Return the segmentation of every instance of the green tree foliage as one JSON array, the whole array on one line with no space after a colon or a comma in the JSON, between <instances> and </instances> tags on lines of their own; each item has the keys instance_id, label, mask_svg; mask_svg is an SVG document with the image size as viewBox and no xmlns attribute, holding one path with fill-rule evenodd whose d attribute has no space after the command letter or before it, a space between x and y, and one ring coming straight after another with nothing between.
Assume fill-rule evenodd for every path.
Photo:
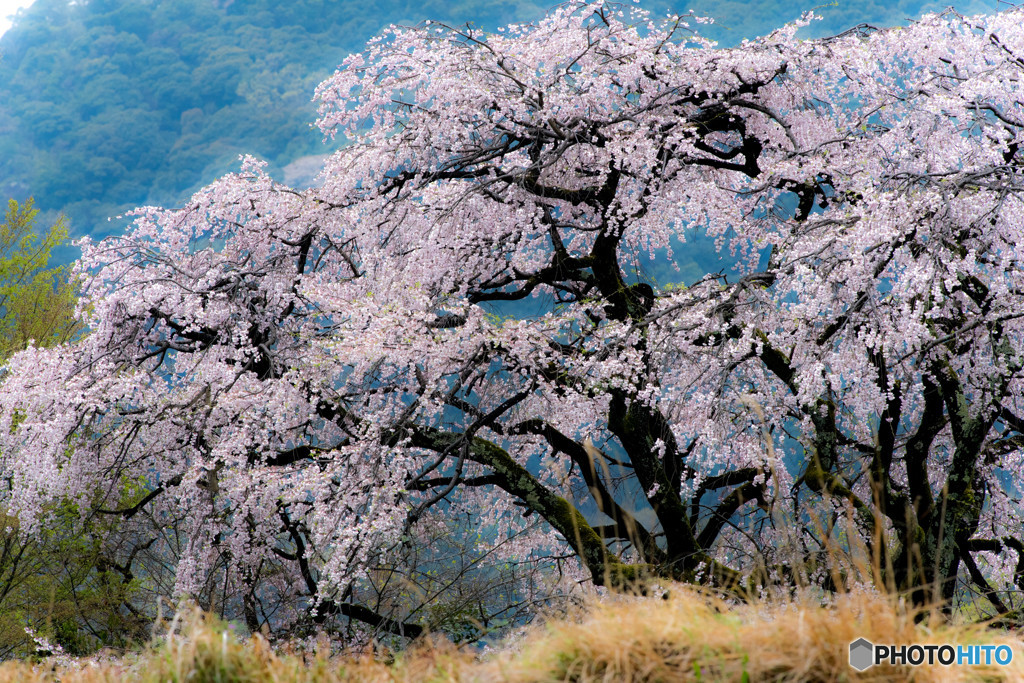
<instances>
[{"instance_id":1,"label":"green tree foliage","mask_svg":"<svg viewBox=\"0 0 1024 683\"><path fill-rule=\"evenodd\" d=\"M60 645L71 654L86 654L104 646L122 647L143 640L148 634L149 619L134 605L142 591L142 582L131 573L130 568L109 560L109 546L99 538L112 530L91 522L83 526L75 508L69 505L56 512L53 524L36 537L26 538L20 535L13 518L0 519L7 527L0 530L0 658L32 654L33 646L26 627Z\"/></svg>"},{"instance_id":2,"label":"green tree foliage","mask_svg":"<svg viewBox=\"0 0 1024 683\"><path fill-rule=\"evenodd\" d=\"M67 239L67 230L62 218L44 232L38 231L35 224L38 213L31 199L23 205L14 200L9 200L4 222L0 226L0 359L4 359L32 342L42 346L50 346L70 340L81 329L74 316L76 300L74 284L69 277L66 267L47 267L52 251Z\"/></svg>"}]
</instances>

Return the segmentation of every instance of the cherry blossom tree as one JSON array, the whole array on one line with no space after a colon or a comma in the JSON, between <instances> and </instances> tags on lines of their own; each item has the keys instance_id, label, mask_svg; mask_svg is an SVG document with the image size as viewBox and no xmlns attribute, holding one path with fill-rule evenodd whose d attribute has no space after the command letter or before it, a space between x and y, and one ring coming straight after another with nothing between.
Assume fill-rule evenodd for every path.
<instances>
[{"instance_id":1,"label":"cherry blossom tree","mask_svg":"<svg viewBox=\"0 0 1024 683\"><path fill-rule=\"evenodd\" d=\"M417 636L426 605L366 598L382 567L408 577L439 532L454 525L484 564L516 563L531 601L580 583L617 588L646 576L745 588L806 583L835 591L866 558L880 586L951 605L968 589L1005 615L1019 608L1024 581L1021 491L1024 180L1024 17L1019 9L970 19L949 11L894 30L861 27L828 39L798 40L799 22L736 48L720 49L698 35L695 16L652 19L636 8L570 1L538 23L490 33L436 24L389 29L318 88L320 129L345 141L325 164L318 187L299 191L276 183L253 158L176 209L141 208L129 233L82 246L84 340L55 350L31 348L10 359L0 395L0 438L11 509L27 532L44 524L47 501L73 499L84 513L186 519L174 591L195 594L218 566L229 577L251 627L268 621L266 601L293 594L316 624L346 617L382 632ZM664 286L637 276L639 257L676 261L698 234L716 241L733 268L684 286ZM146 495L127 501L117 497L125 477L147 481ZM532 301L541 313L509 315L516 301Z\"/></svg>"}]
</instances>

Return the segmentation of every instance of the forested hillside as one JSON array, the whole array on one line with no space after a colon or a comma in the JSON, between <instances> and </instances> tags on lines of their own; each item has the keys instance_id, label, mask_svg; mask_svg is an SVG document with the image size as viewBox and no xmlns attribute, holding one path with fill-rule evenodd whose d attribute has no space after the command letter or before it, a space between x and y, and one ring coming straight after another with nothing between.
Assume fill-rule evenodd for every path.
<instances>
[{"instance_id":1,"label":"forested hillside","mask_svg":"<svg viewBox=\"0 0 1024 683\"><path fill-rule=\"evenodd\" d=\"M270 0L200 1L93 0L87 3L38 0L0 43L0 195L23 198L34 194L43 208L64 210L72 219L72 232L101 234L109 229L106 216L142 203L169 201L235 165L238 155L246 151L270 160L275 171L295 158L323 151L322 136L311 129L313 88L348 54L390 21L417 21L425 17L501 21L537 13L529 3L474 3L457 8L439 0L386 2L382 5L304 0L282 3Z\"/></svg>"},{"instance_id":2,"label":"forested hillside","mask_svg":"<svg viewBox=\"0 0 1024 683\"><path fill-rule=\"evenodd\" d=\"M496 1L394 0L370 3L293 0L37 0L0 40L0 197L24 200L33 195L43 212L66 212L72 235L118 233L124 226L107 218L144 203L172 204L225 171L236 168L239 154L253 154L269 161L272 176L294 182L316 170L311 164L283 168L304 156L326 152L320 133L310 128L315 115L312 91L343 59L388 24L426 21L472 22L488 31L509 22L536 20L550 4L541 0ZM778 2L647 0L642 5L653 12L693 10L716 16L718 25L703 29L725 45L766 32L814 7L826 19L813 27L814 34L831 33L864 21L893 23L943 4L907 0L897 3L846 2L822 6L814 0L791 3ZM993 0L975 0L957 5L964 11L996 10Z\"/></svg>"}]
</instances>

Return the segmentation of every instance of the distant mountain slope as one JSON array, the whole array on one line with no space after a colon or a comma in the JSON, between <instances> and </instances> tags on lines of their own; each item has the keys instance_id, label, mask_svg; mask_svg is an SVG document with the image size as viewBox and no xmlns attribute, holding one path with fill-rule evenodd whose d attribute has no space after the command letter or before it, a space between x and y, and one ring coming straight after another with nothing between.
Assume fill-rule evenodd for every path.
<instances>
[{"instance_id":1,"label":"distant mountain slope","mask_svg":"<svg viewBox=\"0 0 1024 683\"><path fill-rule=\"evenodd\" d=\"M310 100L315 86L350 52L358 51L368 39L389 23L413 23L427 18L463 23L469 20L489 30L509 22L536 20L549 6L545 0L459 0L387 0L371 3L319 0L37 0L0 40L0 199L36 197L41 209L67 213L73 234L103 235L122 227L105 219L139 204L177 202L189 190L236 166L237 155L248 152L269 160L274 176L284 179L284 167L305 156L325 153L319 132L310 128L316 112ZM710 31L726 44L763 33L817 5L821 0L782 2L645 0L644 7L661 14L671 6L716 15L721 23ZM896 3L848 2L820 8L828 20L815 28L816 33L831 33L863 20L889 24L941 4L907 0ZM972 10L995 9L995 0L973 0Z\"/></svg>"},{"instance_id":2,"label":"distant mountain slope","mask_svg":"<svg viewBox=\"0 0 1024 683\"><path fill-rule=\"evenodd\" d=\"M319 132L309 128L316 114L311 99L314 88L346 56L389 22L450 15L459 20L474 16L494 22L541 15L541 10L527 3L454 7L443 1L395 1L371 4L317 0L220 0L95 0L73 3L62 0L38 0L0 41L0 197L35 195L43 208L65 210L71 217L75 234L109 231L107 216L142 203L173 201L186 190L233 166L240 152L266 157L276 169L303 155L324 152Z\"/></svg>"}]
</instances>

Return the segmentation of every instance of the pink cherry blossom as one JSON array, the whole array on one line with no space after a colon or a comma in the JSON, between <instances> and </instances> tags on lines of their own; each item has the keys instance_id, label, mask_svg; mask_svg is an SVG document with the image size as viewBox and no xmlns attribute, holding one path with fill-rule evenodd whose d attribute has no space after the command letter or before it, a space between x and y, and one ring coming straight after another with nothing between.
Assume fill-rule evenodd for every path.
<instances>
[{"instance_id":1,"label":"pink cherry blossom","mask_svg":"<svg viewBox=\"0 0 1024 683\"><path fill-rule=\"evenodd\" d=\"M12 357L0 393L0 448L10 508L27 532L45 524L47 505L63 498L125 517L139 501L118 498L122 477L147 479L147 508L185 520L176 576L177 593L196 593L218 565L251 597L287 590L304 599L314 622L348 616L393 633L414 634L420 613L408 605L376 612L358 602L382 565L395 566L452 519L493 567L513 559L548 576L518 587L540 601L580 583L618 587L637 573L720 584L816 582L829 591L866 554L883 570L883 585L927 603L935 586L949 605L963 587L987 597L997 612L1018 609L1024 574L1021 528L1024 187L1024 15L1019 9L969 19L950 10L889 31L863 28L823 40L799 40L795 24L735 48L721 50L692 31L690 17L653 20L639 9L570 1L535 25L511 26L495 34L435 23L386 31L317 88L320 129L345 143L325 163L318 188L299 190L276 183L255 159L197 193L182 209L141 208L126 235L83 245L81 314L92 332L76 344ZM687 287L662 287L632 277L637 254L684 256L695 227L717 242L739 276L710 275ZM508 301L533 302L536 315L507 316Z\"/></svg>"}]
</instances>

